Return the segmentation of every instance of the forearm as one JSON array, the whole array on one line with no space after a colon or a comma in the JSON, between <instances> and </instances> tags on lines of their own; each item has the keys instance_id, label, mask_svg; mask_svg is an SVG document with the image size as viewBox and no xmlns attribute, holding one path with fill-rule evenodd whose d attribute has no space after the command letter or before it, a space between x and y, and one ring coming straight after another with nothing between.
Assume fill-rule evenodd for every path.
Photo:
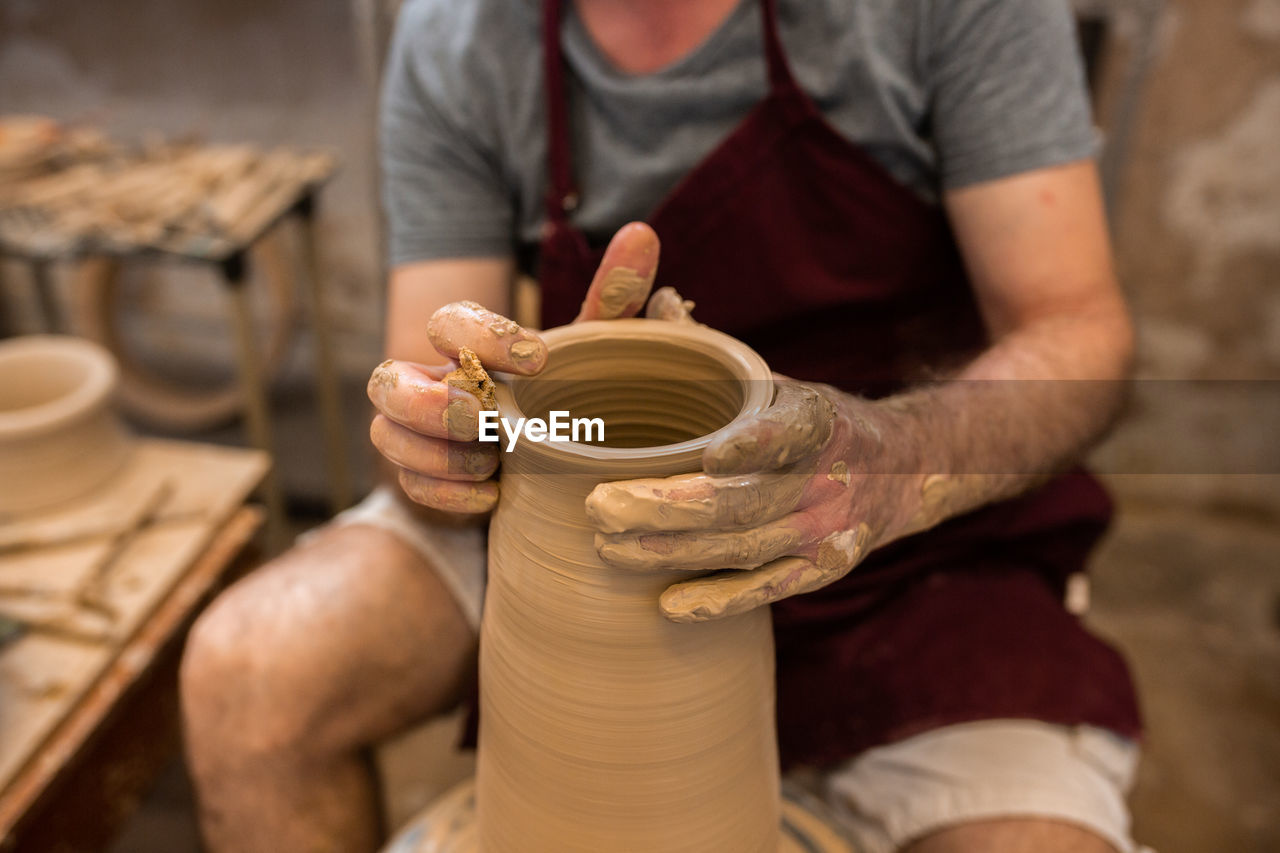
<instances>
[{"instance_id":1,"label":"forearm","mask_svg":"<svg viewBox=\"0 0 1280 853\"><path fill-rule=\"evenodd\" d=\"M1076 463L1106 432L1121 411L1132 351L1132 333L1124 306L1117 298L1086 308L1049 316L1008 332L951 380L889 398L877 406L886 440L899 444L893 456L901 474L907 474L906 503L893 530L886 530L885 541L925 529L988 503L1020 494Z\"/></svg>"}]
</instances>

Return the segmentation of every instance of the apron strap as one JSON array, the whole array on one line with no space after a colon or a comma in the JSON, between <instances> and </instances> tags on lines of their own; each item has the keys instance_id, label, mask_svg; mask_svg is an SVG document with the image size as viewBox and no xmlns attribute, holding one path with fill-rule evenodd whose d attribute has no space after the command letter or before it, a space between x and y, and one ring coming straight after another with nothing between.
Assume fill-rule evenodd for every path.
<instances>
[{"instance_id":1,"label":"apron strap","mask_svg":"<svg viewBox=\"0 0 1280 853\"><path fill-rule=\"evenodd\" d=\"M578 205L579 197L572 173L567 88L564 71L565 67L560 36L563 0L543 0L542 28L545 96L547 109L549 187L545 203L548 221L555 224L567 223L569 213ZM799 91L790 68L779 34L777 24L776 0L760 0L763 35L771 93Z\"/></svg>"},{"instance_id":2,"label":"apron strap","mask_svg":"<svg viewBox=\"0 0 1280 853\"><path fill-rule=\"evenodd\" d=\"M776 92L783 90L798 89L789 65L780 37L777 24L776 0L761 0L762 26L770 87L771 91Z\"/></svg>"},{"instance_id":3,"label":"apron strap","mask_svg":"<svg viewBox=\"0 0 1280 853\"><path fill-rule=\"evenodd\" d=\"M564 70L565 65L560 42L560 28L562 0L544 0L542 28L546 103L547 107L549 185L546 200L546 214L550 223L562 223L567 221L567 213L576 206L578 195L574 184L571 163L571 149L567 111L568 101Z\"/></svg>"}]
</instances>

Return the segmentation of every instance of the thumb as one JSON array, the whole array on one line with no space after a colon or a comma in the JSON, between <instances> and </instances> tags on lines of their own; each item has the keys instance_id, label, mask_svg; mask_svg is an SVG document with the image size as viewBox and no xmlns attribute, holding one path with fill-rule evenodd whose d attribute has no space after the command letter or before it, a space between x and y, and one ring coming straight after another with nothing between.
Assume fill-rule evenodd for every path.
<instances>
[{"instance_id":1,"label":"thumb","mask_svg":"<svg viewBox=\"0 0 1280 853\"><path fill-rule=\"evenodd\" d=\"M580 312L575 321L613 319L635 316L646 302L656 274L659 255L659 240L653 229L645 223L633 222L620 229L611 240L584 300Z\"/></svg>"},{"instance_id":2,"label":"thumb","mask_svg":"<svg viewBox=\"0 0 1280 853\"><path fill-rule=\"evenodd\" d=\"M820 453L832 436L835 420L836 408L829 398L810 386L789 380L776 382L777 392L773 404L762 413L730 424L705 448L702 459L704 470L713 477L735 476L758 471L775 470L783 466Z\"/></svg>"}]
</instances>

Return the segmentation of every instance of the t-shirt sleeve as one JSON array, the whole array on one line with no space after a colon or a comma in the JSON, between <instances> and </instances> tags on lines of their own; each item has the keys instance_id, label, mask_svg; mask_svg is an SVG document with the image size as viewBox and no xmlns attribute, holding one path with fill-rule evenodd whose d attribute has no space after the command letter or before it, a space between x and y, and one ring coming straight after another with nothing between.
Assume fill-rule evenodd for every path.
<instances>
[{"instance_id":1,"label":"t-shirt sleeve","mask_svg":"<svg viewBox=\"0 0 1280 853\"><path fill-rule=\"evenodd\" d=\"M428 259L468 257L502 257L512 254L512 203L495 150L485 142L483 124L468 104L483 89L466 66L466 47L456 43L466 35L450 28L449 3L432 0L409 0L401 12L387 60L380 107L379 136L384 208L388 225L388 252L390 266Z\"/></svg>"},{"instance_id":2,"label":"t-shirt sleeve","mask_svg":"<svg viewBox=\"0 0 1280 853\"><path fill-rule=\"evenodd\" d=\"M934 0L932 8L932 48L928 55L932 95L931 121L942 187L950 189L1094 156L1098 147L1072 15L1066 0Z\"/></svg>"}]
</instances>

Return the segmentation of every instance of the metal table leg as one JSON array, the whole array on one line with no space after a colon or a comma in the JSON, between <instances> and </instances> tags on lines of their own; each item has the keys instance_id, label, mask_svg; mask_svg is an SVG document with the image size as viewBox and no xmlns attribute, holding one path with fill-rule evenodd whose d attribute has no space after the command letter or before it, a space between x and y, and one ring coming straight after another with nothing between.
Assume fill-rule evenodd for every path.
<instances>
[{"instance_id":1,"label":"metal table leg","mask_svg":"<svg viewBox=\"0 0 1280 853\"><path fill-rule=\"evenodd\" d=\"M308 194L298 203L305 284L316 347L316 387L325 440L331 508L335 514L350 505L352 498L350 477L340 396L340 378L334 365L328 319L324 306L319 257L315 236L314 195Z\"/></svg>"},{"instance_id":2,"label":"metal table leg","mask_svg":"<svg viewBox=\"0 0 1280 853\"><path fill-rule=\"evenodd\" d=\"M251 308L247 289L246 260L244 252L238 252L225 260L220 267L231 301L237 348L237 362L240 382L244 392L247 429L251 443L271 456L272 466L264 478L261 489L267 512L267 530L268 550L274 553L282 549L285 543L285 511L276 457L274 453L268 401L262 367L255 343Z\"/></svg>"}]
</instances>

